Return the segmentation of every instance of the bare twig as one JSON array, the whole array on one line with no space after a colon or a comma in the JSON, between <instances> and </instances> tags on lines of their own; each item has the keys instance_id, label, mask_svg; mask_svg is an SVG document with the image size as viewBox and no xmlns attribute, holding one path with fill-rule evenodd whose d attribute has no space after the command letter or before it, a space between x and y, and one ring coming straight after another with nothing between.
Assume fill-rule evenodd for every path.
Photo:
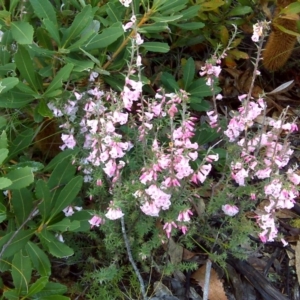
<instances>
[{"instance_id":1,"label":"bare twig","mask_svg":"<svg viewBox=\"0 0 300 300\"><path fill-rule=\"evenodd\" d=\"M140 283L140 287L142 295L144 300L146 300L148 299L146 295L145 286L143 280L139 271L132 256L131 250L128 238L127 237L125 226L124 217L121 217L121 224L123 236L126 247L129 260L137 276Z\"/></svg>"},{"instance_id":2,"label":"bare twig","mask_svg":"<svg viewBox=\"0 0 300 300\"><path fill-rule=\"evenodd\" d=\"M212 263L211 260L208 259L206 265L205 277L205 281L203 291L203 300L208 300L209 293L210 277Z\"/></svg>"}]
</instances>

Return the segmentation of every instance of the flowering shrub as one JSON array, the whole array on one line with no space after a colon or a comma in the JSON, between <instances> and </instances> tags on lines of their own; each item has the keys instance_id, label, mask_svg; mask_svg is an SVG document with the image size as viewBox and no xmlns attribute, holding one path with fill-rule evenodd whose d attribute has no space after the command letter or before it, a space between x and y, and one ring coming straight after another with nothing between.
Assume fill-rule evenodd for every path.
<instances>
[{"instance_id":1,"label":"flowering shrub","mask_svg":"<svg viewBox=\"0 0 300 300\"><path fill-rule=\"evenodd\" d=\"M54 257L70 265L78 263L84 271L80 282L90 287L89 294L91 298L112 299L119 296L118 283L126 273L138 280L137 286L146 300L145 285L135 262L139 262L139 268L148 273L154 258L153 253L172 238L177 239L187 248L194 249L199 241L216 262L224 263L228 251L234 256L246 257L240 245L248 239L248 234L258 235L263 242L279 239L285 244L285 240L278 234L275 211L281 208L291 208L298 194L297 186L300 180L293 167L284 172L292 153L289 144L289 136L298 129L294 122L287 122L285 113L277 120L267 117L263 94L259 99L251 99L251 92L239 96L241 106L227 123L218 112L217 101L222 101L218 80L225 59L234 46L237 33L237 26L223 49L218 46L210 59L200 68L199 77L195 78L195 61L191 58L182 62L180 80L164 70L161 74L159 89L148 83L154 78L147 78L144 71L147 52L166 53L171 49L160 33L181 28L175 42L179 44L185 41L183 30L190 37L193 30L203 27L203 23L190 21L199 18L197 5L189 6L188 1L155 1L147 3L136 1L73 1L69 2L30 0L20 4L14 3L7 7L1 2L1 52L0 85L0 106L9 110L12 121L5 116L0 116L0 125L3 132L0 139L2 177L0 181L2 190L9 189L0 198L0 217L2 229L0 243L1 272L10 271L14 285L3 293L6 299L26 298L35 299L44 294L65 300L66 287L52 281L51 272ZM43 161L37 162L35 151L31 146L43 132L43 121L50 119L56 124L61 137L60 153L50 160L45 156ZM262 199L270 200L263 211L256 211L256 223L246 218L244 213L255 208ZM267 22L255 24L252 41L262 43ZM192 270L196 264L163 265L165 274L171 274L175 269ZM260 130L250 130L258 120L262 120ZM126 258L130 261L131 266L119 266ZM241 15L240 6L231 16ZM253 79L259 74L256 62ZM262 47L261 43L258 47L258 63ZM219 226L213 226L216 218ZM216 246L219 254L214 256Z\"/></svg>"}]
</instances>

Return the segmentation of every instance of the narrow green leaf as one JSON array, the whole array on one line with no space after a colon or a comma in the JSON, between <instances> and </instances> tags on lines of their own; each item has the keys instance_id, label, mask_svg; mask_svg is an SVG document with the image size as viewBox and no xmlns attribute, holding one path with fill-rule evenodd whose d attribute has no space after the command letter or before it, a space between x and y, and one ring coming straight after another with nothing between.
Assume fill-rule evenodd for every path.
<instances>
[{"instance_id":1,"label":"narrow green leaf","mask_svg":"<svg viewBox=\"0 0 300 300\"><path fill-rule=\"evenodd\" d=\"M3 162L7 157L9 152L8 149L3 148L1 149L0 150L0 166Z\"/></svg>"},{"instance_id":2,"label":"narrow green leaf","mask_svg":"<svg viewBox=\"0 0 300 300\"><path fill-rule=\"evenodd\" d=\"M53 295L51 296L47 296L43 297L43 299L41 300L70 300L70 298L65 296L59 295Z\"/></svg>"},{"instance_id":3,"label":"narrow green leaf","mask_svg":"<svg viewBox=\"0 0 300 300\"><path fill-rule=\"evenodd\" d=\"M187 91L193 97L197 97L201 99L205 98L203 97L211 96L212 94L212 92L210 86L207 85L206 82L205 78L200 78L196 80L189 86L189 87ZM214 91L217 93L221 90L217 87L216 86Z\"/></svg>"},{"instance_id":4,"label":"narrow green leaf","mask_svg":"<svg viewBox=\"0 0 300 300\"><path fill-rule=\"evenodd\" d=\"M34 30L32 26L27 22L23 21L15 21L11 23L11 29L13 37L17 42L19 44L24 44L22 45L28 44L32 44L33 40L33 34Z\"/></svg>"},{"instance_id":5,"label":"narrow green leaf","mask_svg":"<svg viewBox=\"0 0 300 300\"><path fill-rule=\"evenodd\" d=\"M101 49L105 48L114 42L121 36L124 34L124 31L121 23L119 22L114 24L108 28L104 29L101 34L93 34L91 38L87 41L85 46L81 48L85 50Z\"/></svg>"},{"instance_id":6,"label":"narrow green leaf","mask_svg":"<svg viewBox=\"0 0 300 300\"><path fill-rule=\"evenodd\" d=\"M5 131L3 130L0 136L0 149L6 149L8 147L7 136Z\"/></svg>"},{"instance_id":7,"label":"narrow green leaf","mask_svg":"<svg viewBox=\"0 0 300 300\"><path fill-rule=\"evenodd\" d=\"M68 79L72 70L74 66L73 64L67 64L61 69L59 71L51 82L46 91L44 94L44 96L46 96L50 94L52 92L61 88L62 88L63 81L69 80Z\"/></svg>"},{"instance_id":8,"label":"narrow green leaf","mask_svg":"<svg viewBox=\"0 0 300 300\"><path fill-rule=\"evenodd\" d=\"M58 196L58 200L55 204L55 206L51 212L51 213L50 220L65 208L72 203L75 198L79 192L81 188L83 181L83 180L82 176L78 176L74 178L73 178L62 190Z\"/></svg>"},{"instance_id":9,"label":"narrow green leaf","mask_svg":"<svg viewBox=\"0 0 300 300\"><path fill-rule=\"evenodd\" d=\"M18 90L14 89L9 91L2 96L0 98L0 107L3 108L21 108L25 106L31 102L36 98L32 96L24 94L25 93Z\"/></svg>"},{"instance_id":10,"label":"narrow green leaf","mask_svg":"<svg viewBox=\"0 0 300 300\"><path fill-rule=\"evenodd\" d=\"M54 40L58 45L59 46L61 45L60 40L59 32L57 26L49 19L44 19L43 22L44 25L46 30L47 30L49 34Z\"/></svg>"},{"instance_id":11,"label":"narrow green leaf","mask_svg":"<svg viewBox=\"0 0 300 300\"><path fill-rule=\"evenodd\" d=\"M69 162L73 156L75 156L78 152L80 150L76 149L68 149L61 152L51 160L49 164L44 168L44 171L48 172L48 171L52 170L62 163L62 162L66 160ZM75 170L74 171L75 173Z\"/></svg>"},{"instance_id":12,"label":"narrow green leaf","mask_svg":"<svg viewBox=\"0 0 300 300\"><path fill-rule=\"evenodd\" d=\"M36 295L36 299L40 299L43 300L45 296L46 297L53 296L57 297L59 295L63 294L67 292L67 287L59 283L53 282L48 282L43 290Z\"/></svg>"},{"instance_id":13,"label":"narrow green leaf","mask_svg":"<svg viewBox=\"0 0 300 300\"><path fill-rule=\"evenodd\" d=\"M6 212L6 208L1 202L0 205L0 223L2 223L5 219L6 221L7 216Z\"/></svg>"},{"instance_id":14,"label":"narrow green leaf","mask_svg":"<svg viewBox=\"0 0 300 300\"><path fill-rule=\"evenodd\" d=\"M13 289L13 290L6 291L3 293L4 299L15 300L19 300L20 298L19 299L19 295L18 291Z\"/></svg>"},{"instance_id":15,"label":"narrow green leaf","mask_svg":"<svg viewBox=\"0 0 300 300\"><path fill-rule=\"evenodd\" d=\"M0 66L0 75L5 76L9 73L14 72L16 68L16 64L14 63L7 63L7 64ZM1 59L0 61L1 63Z\"/></svg>"},{"instance_id":16,"label":"narrow green leaf","mask_svg":"<svg viewBox=\"0 0 300 300\"><path fill-rule=\"evenodd\" d=\"M178 84L172 75L166 72L163 72L161 76L161 80L164 87L169 91L174 92L179 91L180 88L179 88Z\"/></svg>"},{"instance_id":17,"label":"narrow green leaf","mask_svg":"<svg viewBox=\"0 0 300 300\"><path fill-rule=\"evenodd\" d=\"M31 145L33 139L34 133L33 129L30 128L18 133L18 135L12 142L9 149L9 155L7 159L8 160L12 159L13 158L18 154L29 147L29 145Z\"/></svg>"},{"instance_id":18,"label":"narrow green leaf","mask_svg":"<svg viewBox=\"0 0 300 300\"><path fill-rule=\"evenodd\" d=\"M74 254L74 251L69 247L63 243L59 242L57 238L51 233L48 230L47 232L44 228L38 235L38 236L43 244L53 256L60 258L64 258L70 256Z\"/></svg>"},{"instance_id":19,"label":"narrow green leaf","mask_svg":"<svg viewBox=\"0 0 300 300\"><path fill-rule=\"evenodd\" d=\"M31 261L28 255L24 255L23 251L21 250L15 254L12 263L12 272L11 272L13 280L14 285L19 294L24 293L28 293L29 287L29 283L31 278L31 274L32 270Z\"/></svg>"},{"instance_id":20,"label":"narrow green leaf","mask_svg":"<svg viewBox=\"0 0 300 300\"><path fill-rule=\"evenodd\" d=\"M58 23L57 22L56 16L56 12L53 6L49 0L29 0L32 7L35 13L41 20L44 19L48 19L54 24Z\"/></svg>"},{"instance_id":21,"label":"narrow green leaf","mask_svg":"<svg viewBox=\"0 0 300 300\"><path fill-rule=\"evenodd\" d=\"M51 199L50 190L46 182L40 179L41 180L38 180L36 184L36 188L35 192L36 194L36 198L42 202L38 205L39 212L41 213L43 220L44 223L50 214L52 207Z\"/></svg>"},{"instance_id":22,"label":"narrow green leaf","mask_svg":"<svg viewBox=\"0 0 300 300\"><path fill-rule=\"evenodd\" d=\"M18 49L18 50L14 57L16 65L22 76L35 91L39 90L38 89L38 86L36 76L36 72L35 72L32 60L27 50L24 46L20 45L19 44Z\"/></svg>"},{"instance_id":23,"label":"narrow green leaf","mask_svg":"<svg viewBox=\"0 0 300 300\"><path fill-rule=\"evenodd\" d=\"M277 24L274 24L274 26L281 30L281 31L293 36L300 37L300 34L298 33L285 28L285 27L282 26Z\"/></svg>"},{"instance_id":24,"label":"narrow green leaf","mask_svg":"<svg viewBox=\"0 0 300 300\"><path fill-rule=\"evenodd\" d=\"M148 51L160 53L167 53L170 49L169 45L167 43L155 42L146 42L141 45L141 46L145 48Z\"/></svg>"},{"instance_id":25,"label":"narrow green leaf","mask_svg":"<svg viewBox=\"0 0 300 300\"><path fill-rule=\"evenodd\" d=\"M294 14L298 14L300 11L300 4L299 2L295 2L293 3L292 3L287 6L283 9L282 9L280 13L283 14L287 15Z\"/></svg>"},{"instance_id":26,"label":"narrow green leaf","mask_svg":"<svg viewBox=\"0 0 300 300\"><path fill-rule=\"evenodd\" d=\"M152 24L146 24L139 28L139 33L157 33L157 32L161 33L165 31L168 31L169 29L168 25L164 23L158 23L160 24L154 23Z\"/></svg>"},{"instance_id":27,"label":"narrow green leaf","mask_svg":"<svg viewBox=\"0 0 300 300\"><path fill-rule=\"evenodd\" d=\"M26 246L26 250L31 260L34 267L39 273L42 276L50 276L51 272L51 265L48 257L43 250L40 249L35 243L29 242L28 242Z\"/></svg>"},{"instance_id":28,"label":"narrow green leaf","mask_svg":"<svg viewBox=\"0 0 300 300\"><path fill-rule=\"evenodd\" d=\"M0 116L0 129L1 129L5 127L6 127L7 123L7 119L4 117ZM0 147L1 149L1 145Z\"/></svg>"},{"instance_id":29,"label":"narrow green leaf","mask_svg":"<svg viewBox=\"0 0 300 300\"><path fill-rule=\"evenodd\" d=\"M180 24L176 23L174 25L185 30L194 30L203 28L205 25L204 23L200 22L191 22L189 23L184 23Z\"/></svg>"},{"instance_id":30,"label":"narrow green leaf","mask_svg":"<svg viewBox=\"0 0 300 300\"><path fill-rule=\"evenodd\" d=\"M237 6L230 10L230 11L227 16L229 17L236 16L241 16L251 13L253 11L251 7L247 6Z\"/></svg>"},{"instance_id":31,"label":"narrow green leaf","mask_svg":"<svg viewBox=\"0 0 300 300\"><path fill-rule=\"evenodd\" d=\"M29 215L33 209L33 201L34 199L32 194L28 189L24 188L21 189L13 191L11 201L14 209L14 213L16 217L17 221L17 226L20 226L26 219Z\"/></svg>"},{"instance_id":32,"label":"narrow green leaf","mask_svg":"<svg viewBox=\"0 0 300 300\"><path fill-rule=\"evenodd\" d=\"M183 76L184 86L184 90L187 90L188 88L191 84L194 78L195 74L195 64L193 58L190 57L187 61L183 69Z\"/></svg>"},{"instance_id":33,"label":"narrow green leaf","mask_svg":"<svg viewBox=\"0 0 300 300\"><path fill-rule=\"evenodd\" d=\"M122 20L122 10L118 9L116 4L111 2L108 2L106 5L106 10L107 14L109 17L112 23L119 22L123 21Z\"/></svg>"},{"instance_id":34,"label":"narrow green leaf","mask_svg":"<svg viewBox=\"0 0 300 300\"><path fill-rule=\"evenodd\" d=\"M56 232L74 231L80 227L80 222L76 220L75 221L71 221L69 218L65 218L59 222L56 223L52 225L47 226L47 230L50 230Z\"/></svg>"},{"instance_id":35,"label":"narrow green leaf","mask_svg":"<svg viewBox=\"0 0 300 300\"><path fill-rule=\"evenodd\" d=\"M8 77L10 78L5 78L0 80L0 94L3 94L7 92L17 85L19 81L17 78L13 77Z\"/></svg>"},{"instance_id":36,"label":"narrow green leaf","mask_svg":"<svg viewBox=\"0 0 300 300\"><path fill-rule=\"evenodd\" d=\"M42 277L37 279L29 288L29 290L26 296L26 298L27 298L36 294L44 289L49 280L50 279L46 276L44 276Z\"/></svg>"},{"instance_id":37,"label":"narrow green leaf","mask_svg":"<svg viewBox=\"0 0 300 300\"><path fill-rule=\"evenodd\" d=\"M9 187L11 190L16 189L20 189L26 187L31 184L34 180L33 171L32 173L32 168L28 167L23 167L25 168L21 168L11 171L7 174L6 173L6 177L12 181L12 183L10 187Z\"/></svg>"},{"instance_id":38,"label":"narrow green leaf","mask_svg":"<svg viewBox=\"0 0 300 300\"><path fill-rule=\"evenodd\" d=\"M26 94L29 95L33 96L35 98L39 98L40 96L40 95L26 84L20 81L16 86L17 89Z\"/></svg>"},{"instance_id":39,"label":"narrow green leaf","mask_svg":"<svg viewBox=\"0 0 300 300\"><path fill-rule=\"evenodd\" d=\"M21 230L15 234L15 232L11 232L7 234L0 239L0 250L1 248L2 250L5 245L5 249L3 253L2 258L12 257L15 253L24 248L27 243L29 240L33 235L35 231L35 229L31 229L29 230ZM11 242L8 243L10 244L7 244L9 240L10 240L13 235L14 237Z\"/></svg>"},{"instance_id":40,"label":"narrow green leaf","mask_svg":"<svg viewBox=\"0 0 300 300\"><path fill-rule=\"evenodd\" d=\"M79 14L77 14L72 24L64 34L62 41L63 47L64 48L66 48L69 43L73 40L78 37L83 30L90 25L93 19L93 13L91 5L86 5Z\"/></svg>"}]
</instances>

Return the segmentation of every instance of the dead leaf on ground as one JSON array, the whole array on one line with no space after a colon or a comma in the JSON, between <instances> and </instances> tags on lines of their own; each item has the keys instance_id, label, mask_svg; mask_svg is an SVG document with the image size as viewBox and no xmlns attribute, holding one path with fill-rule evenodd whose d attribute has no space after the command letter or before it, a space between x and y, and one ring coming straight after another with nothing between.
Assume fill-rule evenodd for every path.
<instances>
[{"instance_id":1,"label":"dead leaf on ground","mask_svg":"<svg viewBox=\"0 0 300 300\"><path fill-rule=\"evenodd\" d=\"M223 287L223 283L221 281L218 277L218 275L214 269L212 267L210 275L209 292L209 300L226 300L228 299L226 295ZM206 265L204 265L192 274L191 278L195 279L202 288L203 289L205 282L205 277Z\"/></svg>"},{"instance_id":2,"label":"dead leaf on ground","mask_svg":"<svg viewBox=\"0 0 300 300\"><path fill-rule=\"evenodd\" d=\"M298 241L296 246L295 249L295 264L296 272L299 285L300 283L300 241Z\"/></svg>"}]
</instances>

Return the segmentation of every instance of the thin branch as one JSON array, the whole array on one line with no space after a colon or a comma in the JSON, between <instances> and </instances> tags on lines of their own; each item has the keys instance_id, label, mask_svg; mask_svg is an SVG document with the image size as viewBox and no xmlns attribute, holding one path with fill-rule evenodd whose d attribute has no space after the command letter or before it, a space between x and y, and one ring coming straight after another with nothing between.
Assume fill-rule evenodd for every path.
<instances>
[{"instance_id":1,"label":"thin branch","mask_svg":"<svg viewBox=\"0 0 300 300\"><path fill-rule=\"evenodd\" d=\"M205 281L203 291L203 300L208 300L209 292L210 279L211 269L212 264L211 260L208 259L206 265L205 277Z\"/></svg>"},{"instance_id":2,"label":"thin branch","mask_svg":"<svg viewBox=\"0 0 300 300\"><path fill-rule=\"evenodd\" d=\"M129 241L127 237L125 226L124 217L121 217L121 224L123 236L126 247L129 260L137 276L140 283L140 287L142 295L144 300L146 300L148 299L146 295L145 287L144 282L140 273L136 265L132 255L130 246Z\"/></svg>"}]
</instances>

